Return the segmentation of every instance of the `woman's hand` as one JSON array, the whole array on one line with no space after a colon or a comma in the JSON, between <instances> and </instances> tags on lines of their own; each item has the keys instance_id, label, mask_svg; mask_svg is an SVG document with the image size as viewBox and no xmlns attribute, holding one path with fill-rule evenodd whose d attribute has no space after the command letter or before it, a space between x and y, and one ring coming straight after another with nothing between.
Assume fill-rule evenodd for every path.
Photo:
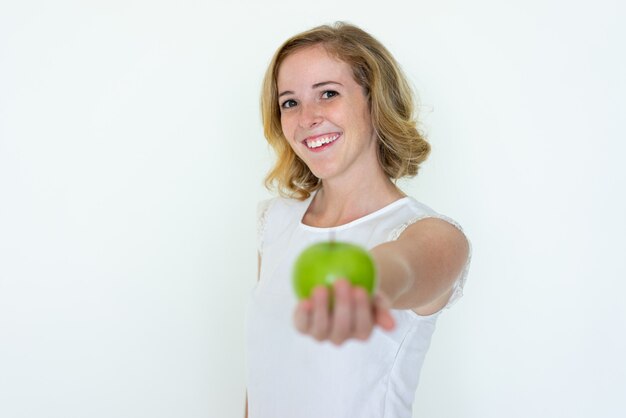
<instances>
[{"instance_id":1,"label":"woman's hand","mask_svg":"<svg viewBox=\"0 0 626 418\"><path fill-rule=\"evenodd\" d=\"M329 299L330 295L328 289L324 286L319 286L315 288L310 298L299 302L294 313L294 322L296 327L301 333L309 335L321 342L327 340L338 346L350 339L367 340L376 325L388 331L394 329L395 323L390 311L390 305L386 297L381 293L376 294L372 299L362 287L352 286L346 279L340 279L335 281L332 292L334 297L333 308L330 309Z\"/></svg>"}]
</instances>

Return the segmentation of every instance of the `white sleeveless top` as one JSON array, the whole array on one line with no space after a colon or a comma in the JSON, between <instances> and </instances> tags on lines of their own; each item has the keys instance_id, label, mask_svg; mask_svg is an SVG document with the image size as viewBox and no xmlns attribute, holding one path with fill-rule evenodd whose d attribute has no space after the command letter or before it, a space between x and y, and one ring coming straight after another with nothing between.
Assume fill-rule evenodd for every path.
<instances>
[{"instance_id":1,"label":"white sleeveless top","mask_svg":"<svg viewBox=\"0 0 626 418\"><path fill-rule=\"evenodd\" d=\"M302 335L294 328L293 315L297 301L292 286L291 273L294 260L304 248L316 242L330 240L330 230L334 230L334 240L352 242L369 249L384 242L397 239L408 226L421 219L432 217L441 218L460 228L457 223L409 197L402 198L375 212L344 225L332 228L318 228L305 225L301 221L313 197L302 201L276 198L261 202L259 206L259 250L262 258L260 278L252 292L246 319L246 353L247 387L249 418L411 418L412 406L424 357L429 346L439 312L429 316L420 316L411 310L391 310L397 325L390 333L376 327L368 341L349 341L338 347L328 342L318 342L311 337ZM470 259L456 283L447 308L461 297Z\"/></svg>"}]
</instances>

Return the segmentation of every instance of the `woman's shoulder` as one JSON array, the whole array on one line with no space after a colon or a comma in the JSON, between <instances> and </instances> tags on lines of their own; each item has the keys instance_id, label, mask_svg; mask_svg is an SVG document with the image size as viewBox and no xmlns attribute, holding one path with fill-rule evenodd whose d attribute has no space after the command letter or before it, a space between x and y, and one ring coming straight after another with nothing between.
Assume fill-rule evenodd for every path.
<instances>
[{"instance_id":1,"label":"woman's shoulder","mask_svg":"<svg viewBox=\"0 0 626 418\"><path fill-rule=\"evenodd\" d=\"M258 235L265 237L265 239L271 241L274 237L295 226L300 222L302 216L308 205L310 198L303 201L281 196L275 196L270 198L264 199L258 202L257 213L257 219Z\"/></svg>"},{"instance_id":2,"label":"woman's shoulder","mask_svg":"<svg viewBox=\"0 0 626 418\"><path fill-rule=\"evenodd\" d=\"M391 241L397 239L407 228L423 219L435 218L453 225L459 230L463 231L461 224L451 217L436 210L413 197L408 196L404 199L403 212L400 222L392 232L390 237Z\"/></svg>"},{"instance_id":3,"label":"woman's shoulder","mask_svg":"<svg viewBox=\"0 0 626 418\"><path fill-rule=\"evenodd\" d=\"M413 198L409 198L407 205L414 214L408 217L391 232L389 240L397 240L403 232L410 228L413 228L412 232L420 234L428 228L428 236L438 235L444 237L452 237L451 242L456 242L460 243L464 240L467 244L467 255L460 275L453 286L452 293L446 305L446 309L450 307L463 295L463 289L465 285L472 257L472 244L465 231L458 221L449 216L438 212ZM435 219L444 223L437 224L435 223L416 225L420 220ZM421 230L414 229L423 227ZM461 248L464 245L459 244Z\"/></svg>"},{"instance_id":4,"label":"woman's shoulder","mask_svg":"<svg viewBox=\"0 0 626 418\"><path fill-rule=\"evenodd\" d=\"M277 212L283 213L297 211L305 206L310 199L300 200L282 196L273 196L259 201L257 205L257 218L261 219L262 218L267 217L270 212L272 213Z\"/></svg>"},{"instance_id":5,"label":"woman's shoulder","mask_svg":"<svg viewBox=\"0 0 626 418\"><path fill-rule=\"evenodd\" d=\"M408 210L416 215L434 215L438 213L430 206L422 202L411 196L407 196L405 199L407 204L405 205Z\"/></svg>"}]
</instances>

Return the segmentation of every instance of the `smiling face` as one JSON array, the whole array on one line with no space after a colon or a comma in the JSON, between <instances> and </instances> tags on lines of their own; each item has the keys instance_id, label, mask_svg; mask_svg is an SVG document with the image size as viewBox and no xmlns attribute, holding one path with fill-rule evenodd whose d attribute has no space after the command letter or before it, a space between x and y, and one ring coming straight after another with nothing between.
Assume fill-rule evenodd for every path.
<instances>
[{"instance_id":1,"label":"smiling face","mask_svg":"<svg viewBox=\"0 0 626 418\"><path fill-rule=\"evenodd\" d=\"M343 177L355 179L364 179L374 164L378 164L375 135L371 120L369 105L363 89L354 79L349 65L329 55L323 47L319 45L298 50L285 58L279 68L277 79L278 99L281 112L281 123L283 134L296 154L302 159L316 177L326 180Z\"/></svg>"}]
</instances>

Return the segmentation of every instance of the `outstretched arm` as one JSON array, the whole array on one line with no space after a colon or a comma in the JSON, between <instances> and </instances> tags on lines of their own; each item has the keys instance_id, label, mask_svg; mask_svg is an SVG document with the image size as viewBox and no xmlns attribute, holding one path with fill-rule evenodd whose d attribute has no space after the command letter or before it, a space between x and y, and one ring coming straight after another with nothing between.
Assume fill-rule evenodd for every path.
<instances>
[{"instance_id":1,"label":"outstretched arm","mask_svg":"<svg viewBox=\"0 0 626 418\"><path fill-rule=\"evenodd\" d=\"M429 315L438 311L445 306L452 292L453 285L463 271L469 255L469 244L464 234L452 224L437 218L426 218L408 227L397 240L381 244L371 251L378 268L381 292L387 296L393 309L412 309L420 315Z\"/></svg>"},{"instance_id":2,"label":"outstretched arm","mask_svg":"<svg viewBox=\"0 0 626 418\"><path fill-rule=\"evenodd\" d=\"M353 287L345 280L336 280L333 289L335 299L333 311L328 310L328 290L321 286L315 289L311 298L298 303L294 316L295 327L302 333L310 335L318 341L329 340L337 346L350 339L366 340L376 325L390 331L395 325L389 309L411 309L421 315L427 315L437 312L445 306L452 292L454 283L461 274L469 255L469 244L463 233L446 221L434 218L427 218L408 227L397 240L382 244L372 249L371 254L377 266L379 285L378 291L373 298L369 298L364 290L358 287Z\"/></svg>"}]
</instances>

